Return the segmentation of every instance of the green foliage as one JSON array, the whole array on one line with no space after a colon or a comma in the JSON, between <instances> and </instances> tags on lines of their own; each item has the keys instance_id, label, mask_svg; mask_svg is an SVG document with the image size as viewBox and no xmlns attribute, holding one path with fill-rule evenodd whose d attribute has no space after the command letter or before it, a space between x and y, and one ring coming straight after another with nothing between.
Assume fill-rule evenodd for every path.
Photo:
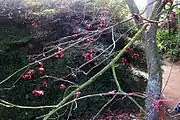
<instances>
[{"instance_id":1,"label":"green foliage","mask_svg":"<svg viewBox=\"0 0 180 120\"><path fill-rule=\"evenodd\" d=\"M125 1L121 0L95 0L96 2L100 4L106 6L104 7L108 7L111 11L111 12L115 14L116 17L117 15L117 18L121 20L126 18L128 13L129 13L129 9L124 5L126 4Z\"/></svg>"},{"instance_id":2,"label":"green foliage","mask_svg":"<svg viewBox=\"0 0 180 120\"><path fill-rule=\"evenodd\" d=\"M157 43L160 50L160 52L161 52L169 57L173 59L174 57L175 59L180 57L180 38L179 40L180 36L180 32L178 32L174 34L169 34L169 31L167 30L158 30L157 33Z\"/></svg>"}]
</instances>

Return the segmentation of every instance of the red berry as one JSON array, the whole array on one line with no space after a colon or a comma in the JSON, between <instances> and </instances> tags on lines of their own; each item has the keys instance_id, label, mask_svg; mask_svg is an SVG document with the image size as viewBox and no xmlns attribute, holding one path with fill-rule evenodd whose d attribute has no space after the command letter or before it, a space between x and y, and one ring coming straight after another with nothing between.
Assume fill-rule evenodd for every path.
<instances>
[{"instance_id":1,"label":"red berry","mask_svg":"<svg viewBox=\"0 0 180 120\"><path fill-rule=\"evenodd\" d=\"M124 50L129 51L133 51L133 48L127 48Z\"/></svg>"},{"instance_id":2,"label":"red berry","mask_svg":"<svg viewBox=\"0 0 180 120\"><path fill-rule=\"evenodd\" d=\"M47 87L47 81L42 81L41 84L43 87Z\"/></svg>"},{"instance_id":3,"label":"red berry","mask_svg":"<svg viewBox=\"0 0 180 120\"><path fill-rule=\"evenodd\" d=\"M77 98L80 97L81 93L79 90L77 93L76 91L76 96Z\"/></svg>"},{"instance_id":4,"label":"red berry","mask_svg":"<svg viewBox=\"0 0 180 120\"><path fill-rule=\"evenodd\" d=\"M42 62L39 62L37 63L38 67L43 67L44 66Z\"/></svg>"},{"instance_id":5,"label":"red berry","mask_svg":"<svg viewBox=\"0 0 180 120\"><path fill-rule=\"evenodd\" d=\"M86 56L88 55L84 54L81 56L85 59L88 57Z\"/></svg>"},{"instance_id":6,"label":"red berry","mask_svg":"<svg viewBox=\"0 0 180 120\"><path fill-rule=\"evenodd\" d=\"M125 63L127 62L127 59L123 57L121 60L124 64Z\"/></svg>"},{"instance_id":7,"label":"red berry","mask_svg":"<svg viewBox=\"0 0 180 120\"><path fill-rule=\"evenodd\" d=\"M92 25L90 24L86 24L86 28L89 29L90 29Z\"/></svg>"},{"instance_id":8,"label":"red berry","mask_svg":"<svg viewBox=\"0 0 180 120\"><path fill-rule=\"evenodd\" d=\"M64 53L61 52L59 55L60 58L63 58L64 57Z\"/></svg>"},{"instance_id":9,"label":"red berry","mask_svg":"<svg viewBox=\"0 0 180 120\"><path fill-rule=\"evenodd\" d=\"M27 74L26 74L21 77L24 79L26 79L31 80L32 78L32 76Z\"/></svg>"},{"instance_id":10,"label":"red berry","mask_svg":"<svg viewBox=\"0 0 180 120\"><path fill-rule=\"evenodd\" d=\"M85 42L90 43L92 42L92 39L86 39Z\"/></svg>"},{"instance_id":11,"label":"red berry","mask_svg":"<svg viewBox=\"0 0 180 120\"><path fill-rule=\"evenodd\" d=\"M63 84L60 84L59 88L60 86L60 89L65 89L67 87Z\"/></svg>"},{"instance_id":12,"label":"red berry","mask_svg":"<svg viewBox=\"0 0 180 120\"><path fill-rule=\"evenodd\" d=\"M32 79L32 76L30 75L28 75L27 79L30 80Z\"/></svg>"},{"instance_id":13,"label":"red berry","mask_svg":"<svg viewBox=\"0 0 180 120\"><path fill-rule=\"evenodd\" d=\"M28 74L27 76L26 74L22 76L22 78L27 79L28 78Z\"/></svg>"},{"instance_id":14,"label":"red berry","mask_svg":"<svg viewBox=\"0 0 180 120\"><path fill-rule=\"evenodd\" d=\"M83 46L80 46L80 49L84 49L85 46L81 45Z\"/></svg>"},{"instance_id":15,"label":"red berry","mask_svg":"<svg viewBox=\"0 0 180 120\"><path fill-rule=\"evenodd\" d=\"M141 56L138 54L134 54L132 57L132 58L136 59Z\"/></svg>"},{"instance_id":16,"label":"red berry","mask_svg":"<svg viewBox=\"0 0 180 120\"><path fill-rule=\"evenodd\" d=\"M61 51L62 49L63 48L57 47L57 52Z\"/></svg>"},{"instance_id":17,"label":"red berry","mask_svg":"<svg viewBox=\"0 0 180 120\"><path fill-rule=\"evenodd\" d=\"M141 57L139 56L141 55L137 54L136 53L137 57Z\"/></svg>"},{"instance_id":18,"label":"red berry","mask_svg":"<svg viewBox=\"0 0 180 120\"><path fill-rule=\"evenodd\" d=\"M38 72L40 75L44 74L44 68L40 67L39 69L38 67Z\"/></svg>"},{"instance_id":19,"label":"red berry","mask_svg":"<svg viewBox=\"0 0 180 120\"><path fill-rule=\"evenodd\" d=\"M26 73L29 75L33 75L35 71L32 69L31 69Z\"/></svg>"},{"instance_id":20,"label":"red berry","mask_svg":"<svg viewBox=\"0 0 180 120\"><path fill-rule=\"evenodd\" d=\"M94 53L94 50L90 49L92 50L87 51L90 53Z\"/></svg>"},{"instance_id":21,"label":"red berry","mask_svg":"<svg viewBox=\"0 0 180 120\"><path fill-rule=\"evenodd\" d=\"M57 58L59 58L59 55L57 54L54 56Z\"/></svg>"},{"instance_id":22,"label":"red berry","mask_svg":"<svg viewBox=\"0 0 180 120\"><path fill-rule=\"evenodd\" d=\"M57 50L55 57L58 58L63 58L64 57L64 53L63 49L58 47Z\"/></svg>"},{"instance_id":23,"label":"red berry","mask_svg":"<svg viewBox=\"0 0 180 120\"><path fill-rule=\"evenodd\" d=\"M90 60L91 59L86 59L86 62L89 62Z\"/></svg>"},{"instance_id":24,"label":"red berry","mask_svg":"<svg viewBox=\"0 0 180 120\"><path fill-rule=\"evenodd\" d=\"M44 95L44 91L40 90L33 90L32 93L33 95L38 97Z\"/></svg>"},{"instance_id":25,"label":"red berry","mask_svg":"<svg viewBox=\"0 0 180 120\"><path fill-rule=\"evenodd\" d=\"M89 54L89 59L93 59L93 57L94 59L93 54Z\"/></svg>"},{"instance_id":26,"label":"red berry","mask_svg":"<svg viewBox=\"0 0 180 120\"><path fill-rule=\"evenodd\" d=\"M104 24L105 24L105 19L101 19L100 18L99 23Z\"/></svg>"}]
</instances>

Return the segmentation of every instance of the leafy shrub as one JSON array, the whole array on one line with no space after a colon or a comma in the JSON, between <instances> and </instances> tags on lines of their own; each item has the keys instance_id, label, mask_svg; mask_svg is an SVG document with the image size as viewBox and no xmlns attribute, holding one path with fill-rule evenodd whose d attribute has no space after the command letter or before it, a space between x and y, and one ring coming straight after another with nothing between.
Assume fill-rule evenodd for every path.
<instances>
[{"instance_id":1,"label":"leafy shrub","mask_svg":"<svg viewBox=\"0 0 180 120\"><path fill-rule=\"evenodd\" d=\"M180 36L180 32L178 32L174 34L169 34L168 30L158 30L157 33L157 40L158 46L160 50L160 52L161 52L166 55L172 59L175 59L180 57L180 38L179 40Z\"/></svg>"}]
</instances>

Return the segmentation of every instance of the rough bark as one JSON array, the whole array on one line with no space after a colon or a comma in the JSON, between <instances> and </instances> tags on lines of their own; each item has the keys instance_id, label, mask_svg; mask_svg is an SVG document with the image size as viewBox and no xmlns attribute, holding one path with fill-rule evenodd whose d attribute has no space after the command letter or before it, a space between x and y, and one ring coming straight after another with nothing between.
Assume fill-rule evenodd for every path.
<instances>
[{"instance_id":1,"label":"rough bark","mask_svg":"<svg viewBox=\"0 0 180 120\"><path fill-rule=\"evenodd\" d=\"M157 48L156 39L156 33L158 28L158 24L156 23L154 23L146 32L144 36L143 43L145 47L147 64L148 70L148 76L149 74L148 82L146 90L146 93L149 97L148 97L147 98L145 102L146 108L146 112L147 112L146 116L146 120L158 120L158 112L159 112L157 108L151 105L155 104L153 100L150 97L151 97L157 100L159 100L161 95L162 81L162 76L160 59ZM161 1L158 1L155 5L153 10L152 13L151 19L154 20L158 20L159 18L159 16L156 16L156 13L159 13L161 8L160 9L161 3Z\"/></svg>"},{"instance_id":2,"label":"rough bark","mask_svg":"<svg viewBox=\"0 0 180 120\"><path fill-rule=\"evenodd\" d=\"M142 39L146 54L146 58L148 70L148 81L146 91L146 93L148 96L145 102L146 110L146 120L158 120L158 109L152 106L154 103L151 98L153 98L157 100L160 99L162 83L162 77L160 60L159 55L157 49L156 38L156 34L158 26L158 24L154 23L149 27L150 28L146 30ZM156 2L152 11L150 19L153 20L158 20L159 18L160 17L155 15L161 11L161 0L160 0ZM129 7L132 13L133 13L137 12L137 8L133 8L136 6L135 5L131 5L129 0L126 0ZM143 21L138 21L140 22L135 22L138 23ZM135 0L130 0L133 1Z\"/></svg>"},{"instance_id":3,"label":"rough bark","mask_svg":"<svg viewBox=\"0 0 180 120\"><path fill-rule=\"evenodd\" d=\"M150 119L157 120L158 120L158 111L156 107L152 106L154 103L150 97L151 97L157 100L160 99L162 83L162 78L160 62L159 56L157 51L156 38L157 24L153 24L145 34L143 41L145 48L146 53L146 57L148 69L148 81L146 89L146 93L149 97L148 96L145 102L147 115L146 113L146 120L152 120Z\"/></svg>"}]
</instances>

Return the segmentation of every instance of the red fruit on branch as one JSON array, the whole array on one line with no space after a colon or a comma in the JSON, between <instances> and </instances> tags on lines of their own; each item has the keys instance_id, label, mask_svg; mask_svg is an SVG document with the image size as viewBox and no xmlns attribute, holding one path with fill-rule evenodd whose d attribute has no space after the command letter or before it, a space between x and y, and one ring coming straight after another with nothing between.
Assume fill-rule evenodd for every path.
<instances>
[{"instance_id":1,"label":"red fruit on branch","mask_svg":"<svg viewBox=\"0 0 180 120\"><path fill-rule=\"evenodd\" d=\"M105 24L105 19L101 18L99 21L99 23Z\"/></svg>"},{"instance_id":2,"label":"red fruit on branch","mask_svg":"<svg viewBox=\"0 0 180 120\"><path fill-rule=\"evenodd\" d=\"M61 89L65 89L67 87L63 84L60 84L59 88Z\"/></svg>"},{"instance_id":3,"label":"red fruit on branch","mask_svg":"<svg viewBox=\"0 0 180 120\"><path fill-rule=\"evenodd\" d=\"M41 84L43 87L47 87L47 80L46 82L45 80L41 82Z\"/></svg>"},{"instance_id":4,"label":"red fruit on branch","mask_svg":"<svg viewBox=\"0 0 180 120\"><path fill-rule=\"evenodd\" d=\"M89 29L91 29L92 25L90 24L86 24L86 28Z\"/></svg>"},{"instance_id":5,"label":"red fruit on branch","mask_svg":"<svg viewBox=\"0 0 180 120\"><path fill-rule=\"evenodd\" d=\"M39 67L41 68L38 68L38 72L40 75L44 74L44 70L45 71L43 67Z\"/></svg>"},{"instance_id":6,"label":"red fruit on branch","mask_svg":"<svg viewBox=\"0 0 180 120\"><path fill-rule=\"evenodd\" d=\"M62 50L62 48L58 47L57 48L57 52Z\"/></svg>"},{"instance_id":7,"label":"red fruit on branch","mask_svg":"<svg viewBox=\"0 0 180 120\"><path fill-rule=\"evenodd\" d=\"M54 56L57 58L59 58L59 55L57 54Z\"/></svg>"},{"instance_id":8,"label":"red fruit on branch","mask_svg":"<svg viewBox=\"0 0 180 120\"><path fill-rule=\"evenodd\" d=\"M44 91L40 90L33 90L32 93L33 95L39 97L39 96L43 96L44 95Z\"/></svg>"},{"instance_id":9,"label":"red fruit on branch","mask_svg":"<svg viewBox=\"0 0 180 120\"><path fill-rule=\"evenodd\" d=\"M44 66L42 62L37 62L38 67L43 67Z\"/></svg>"},{"instance_id":10,"label":"red fruit on branch","mask_svg":"<svg viewBox=\"0 0 180 120\"><path fill-rule=\"evenodd\" d=\"M139 54L135 54L131 56L133 57L132 58L136 59L140 57L140 55Z\"/></svg>"},{"instance_id":11,"label":"red fruit on branch","mask_svg":"<svg viewBox=\"0 0 180 120\"><path fill-rule=\"evenodd\" d=\"M90 49L88 52L92 54L93 52L94 54L94 50Z\"/></svg>"},{"instance_id":12,"label":"red fruit on branch","mask_svg":"<svg viewBox=\"0 0 180 120\"><path fill-rule=\"evenodd\" d=\"M34 70L30 69L29 71L21 76L23 79L31 80L32 78L33 73L34 75Z\"/></svg>"},{"instance_id":13,"label":"red fruit on branch","mask_svg":"<svg viewBox=\"0 0 180 120\"><path fill-rule=\"evenodd\" d=\"M56 53L55 57L58 58L63 58L64 56L64 52L62 48L58 47Z\"/></svg>"},{"instance_id":14,"label":"red fruit on branch","mask_svg":"<svg viewBox=\"0 0 180 120\"><path fill-rule=\"evenodd\" d=\"M100 19L99 22L99 26L101 27L105 27L105 19Z\"/></svg>"},{"instance_id":15,"label":"red fruit on branch","mask_svg":"<svg viewBox=\"0 0 180 120\"><path fill-rule=\"evenodd\" d=\"M22 76L22 78L27 79L29 78L29 75L26 74Z\"/></svg>"},{"instance_id":16,"label":"red fruit on branch","mask_svg":"<svg viewBox=\"0 0 180 120\"><path fill-rule=\"evenodd\" d=\"M80 97L81 93L82 92L78 91L77 90L76 95L77 98Z\"/></svg>"},{"instance_id":17,"label":"red fruit on branch","mask_svg":"<svg viewBox=\"0 0 180 120\"><path fill-rule=\"evenodd\" d=\"M89 59L93 59L93 57L94 59L93 54L89 54Z\"/></svg>"},{"instance_id":18,"label":"red fruit on branch","mask_svg":"<svg viewBox=\"0 0 180 120\"><path fill-rule=\"evenodd\" d=\"M82 56L86 61L87 62L88 62L95 57L93 55L94 51L94 49L93 51L92 49L88 51L88 53L82 55Z\"/></svg>"},{"instance_id":19,"label":"red fruit on branch","mask_svg":"<svg viewBox=\"0 0 180 120\"><path fill-rule=\"evenodd\" d=\"M124 50L129 51L133 51L135 49L131 48L127 48Z\"/></svg>"},{"instance_id":20,"label":"red fruit on branch","mask_svg":"<svg viewBox=\"0 0 180 120\"><path fill-rule=\"evenodd\" d=\"M35 71L32 69L28 71L32 74L34 74Z\"/></svg>"},{"instance_id":21,"label":"red fruit on branch","mask_svg":"<svg viewBox=\"0 0 180 120\"><path fill-rule=\"evenodd\" d=\"M86 59L86 62L89 62L90 60L91 59Z\"/></svg>"},{"instance_id":22,"label":"red fruit on branch","mask_svg":"<svg viewBox=\"0 0 180 120\"><path fill-rule=\"evenodd\" d=\"M120 59L122 60L121 61L124 63L128 62L126 61L128 60L124 57Z\"/></svg>"},{"instance_id":23,"label":"red fruit on branch","mask_svg":"<svg viewBox=\"0 0 180 120\"><path fill-rule=\"evenodd\" d=\"M87 58L87 54L83 54L82 56L85 60Z\"/></svg>"},{"instance_id":24,"label":"red fruit on branch","mask_svg":"<svg viewBox=\"0 0 180 120\"><path fill-rule=\"evenodd\" d=\"M31 69L25 74L28 75L32 76L33 75L35 71L32 69Z\"/></svg>"},{"instance_id":25,"label":"red fruit on branch","mask_svg":"<svg viewBox=\"0 0 180 120\"><path fill-rule=\"evenodd\" d=\"M92 41L92 39L86 39L85 42L87 43L91 43Z\"/></svg>"},{"instance_id":26,"label":"red fruit on branch","mask_svg":"<svg viewBox=\"0 0 180 120\"><path fill-rule=\"evenodd\" d=\"M64 57L64 53L62 51L59 55L60 58L63 58Z\"/></svg>"}]
</instances>

